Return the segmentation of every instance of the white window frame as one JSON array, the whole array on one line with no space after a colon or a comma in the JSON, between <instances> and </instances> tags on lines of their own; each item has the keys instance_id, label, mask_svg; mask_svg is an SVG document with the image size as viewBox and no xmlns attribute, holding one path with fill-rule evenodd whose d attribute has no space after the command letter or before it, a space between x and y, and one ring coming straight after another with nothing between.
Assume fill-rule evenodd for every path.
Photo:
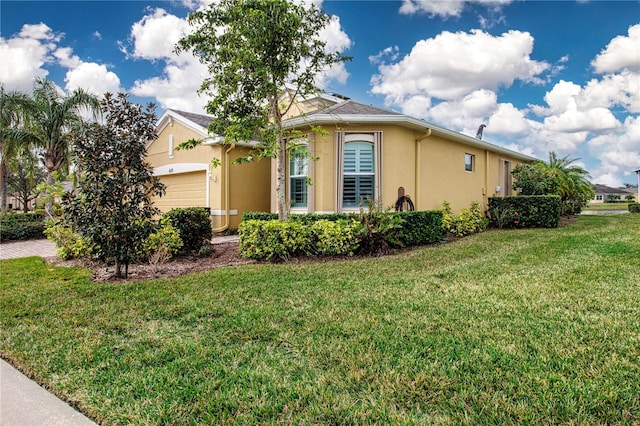
<instances>
[{"instance_id":1,"label":"white window frame","mask_svg":"<svg viewBox=\"0 0 640 426\"><path fill-rule=\"evenodd\" d=\"M353 142L360 142L371 143L373 146L373 194L375 201L381 197L382 165L382 147L383 133L380 131L364 132L347 132L339 131L335 133L336 150L335 148L336 158L335 162L336 168L335 212L352 211L358 211L360 206L343 206L344 184L344 153L346 144Z\"/></svg>"},{"instance_id":2,"label":"white window frame","mask_svg":"<svg viewBox=\"0 0 640 426\"><path fill-rule=\"evenodd\" d=\"M289 192L288 196L291 208L292 209L307 209L309 204L309 190L308 186L309 172L309 155L305 155L298 153L290 153L288 162L289 172ZM293 181L294 179L303 181L304 189L304 204L293 205ZM302 166L304 174L293 174L295 167L292 170L292 163L295 158L305 163ZM303 143L304 147L308 150L308 143Z\"/></svg>"}]
</instances>

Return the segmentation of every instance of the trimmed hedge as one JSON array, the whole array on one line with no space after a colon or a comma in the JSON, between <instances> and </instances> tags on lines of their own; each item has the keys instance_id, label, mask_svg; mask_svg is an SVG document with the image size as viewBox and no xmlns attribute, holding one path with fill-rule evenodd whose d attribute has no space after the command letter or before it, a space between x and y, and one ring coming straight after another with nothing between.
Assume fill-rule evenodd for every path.
<instances>
[{"instance_id":1,"label":"trimmed hedge","mask_svg":"<svg viewBox=\"0 0 640 426\"><path fill-rule=\"evenodd\" d=\"M168 218L170 223L178 232L183 243L181 252L190 253L197 253L205 244L211 240L213 233L210 218L210 209L203 207L191 207L187 208L173 208L162 216Z\"/></svg>"},{"instance_id":2,"label":"trimmed hedge","mask_svg":"<svg viewBox=\"0 0 640 426\"><path fill-rule=\"evenodd\" d=\"M628 205L628 209L630 213L640 213L640 203L629 203Z\"/></svg>"},{"instance_id":3,"label":"trimmed hedge","mask_svg":"<svg viewBox=\"0 0 640 426\"><path fill-rule=\"evenodd\" d=\"M36 239L44 238L44 232L45 226L44 219L44 215L36 213L2 213L0 216L0 241Z\"/></svg>"},{"instance_id":4,"label":"trimmed hedge","mask_svg":"<svg viewBox=\"0 0 640 426\"><path fill-rule=\"evenodd\" d=\"M433 210L429 211L411 211L392 213L400 216L404 221L401 229L399 233L399 239L405 246L409 246L429 244L439 242L442 237L442 232L443 212L439 210Z\"/></svg>"},{"instance_id":5,"label":"trimmed hedge","mask_svg":"<svg viewBox=\"0 0 640 426\"><path fill-rule=\"evenodd\" d=\"M359 215L351 213L339 214L313 214L291 215L287 222L279 222L275 213L245 212L239 228L241 256L261 260L284 260L297 256L320 255L352 255L361 250L362 240L362 226ZM428 244L440 241L442 234L442 223L443 215L441 211L410 211L406 212L379 213L396 216L402 219L403 223L397 234L397 239L405 246Z\"/></svg>"},{"instance_id":6,"label":"trimmed hedge","mask_svg":"<svg viewBox=\"0 0 640 426\"><path fill-rule=\"evenodd\" d=\"M559 227L562 207L562 202L560 197L556 195L540 195L538 196L527 196L489 197L488 214L492 225L502 228L520 228L531 227L554 228Z\"/></svg>"}]
</instances>

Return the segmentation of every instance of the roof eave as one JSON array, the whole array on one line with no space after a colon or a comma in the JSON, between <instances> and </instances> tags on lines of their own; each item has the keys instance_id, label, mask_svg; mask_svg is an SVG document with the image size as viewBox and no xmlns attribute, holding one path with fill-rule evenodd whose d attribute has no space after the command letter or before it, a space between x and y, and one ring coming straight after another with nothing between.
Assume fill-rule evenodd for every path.
<instances>
[{"instance_id":1,"label":"roof eave","mask_svg":"<svg viewBox=\"0 0 640 426\"><path fill-rule=\"evenodd\" d=\"M309 115L296 117L283 121L283 129L293 129L304 126L313 126L327 124L333 124L337 122L366 124L370 123L383 124L393 124L402 125L409 128L426 131L431 129L431 131L445 136L457 142L470 146L478 148L486 149L490 151L507 155L523 161L530 162L537 161L537 158L523 154L453 131L409 116L392 114L386 115L361 115L311 114Z\"/></svg>"}]
</instances>

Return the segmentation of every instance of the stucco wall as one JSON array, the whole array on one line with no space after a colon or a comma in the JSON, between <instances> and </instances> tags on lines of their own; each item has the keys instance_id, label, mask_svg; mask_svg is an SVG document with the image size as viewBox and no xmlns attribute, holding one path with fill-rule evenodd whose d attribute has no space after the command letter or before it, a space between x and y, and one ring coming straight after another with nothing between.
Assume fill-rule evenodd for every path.
<instances>
[{"instance_id":1,"label":"stucco wall","mask_svg":"<svg viewBox=\"0 0 640 426\"><path fill-rule=\"evenodd\" d=\"M406 195L410 195L418 210L440 209L444 200L449 201L456 212L469 206L472 201L477 201L485 209L488 197L502 194L495 194L496 186L502 186L503 174L500 169L503 161L510 161L512 169L523 162L507 155L500 154L446 139L442 136L432 135L416 142L424 133L396 125L341 125L339 131L368 133L382 130L382 180L381 188L382 203L384 207L393 206L397 199L399 187L403 187ZM316 135L314 145L315 155L318 159L314 164L313 184L308 191L314 191L316 212L336 212L336 193L337 185L335 143L336 126L325 126L326 134ZM469 172L465 170L465 153L475 155L474 172Z\"/></svg>"}]
</instances>

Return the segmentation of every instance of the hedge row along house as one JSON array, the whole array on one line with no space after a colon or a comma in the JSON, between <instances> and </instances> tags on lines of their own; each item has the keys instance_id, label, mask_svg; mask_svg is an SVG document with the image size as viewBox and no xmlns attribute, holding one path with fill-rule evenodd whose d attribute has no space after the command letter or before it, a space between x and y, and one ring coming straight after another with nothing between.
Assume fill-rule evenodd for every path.
<instances>
[{"instance_id":1,"label":"hedge row along house","mask_svg":"<svg viewBox=\"0 0 640 426\"><path fill-rule=\"evenodd\" d=\"M417 210L440 209L444 200L449 201L454 211L467 207L475 200L486 209L488 197L514 195L511 172L517 165L534 162L534 158L444 128L413 117L356 102L336 95L321 94L313 97L298 100L294 114L283 121L285 129L297 132L299 141L310 155L292 153L287 162L287 193L292 213L330 213L359 211L361 201L368 196L381 201L384 207L394 206L400 197L405 196L404 209L411 205ZM166 196L154 200L162 211L175 207L201 206L210 208L214 230L237 229L244 211L276 212L276 162L265 159L241 164L231 164L235 159L249 154L254 143L225 145L221 136L208 134L207 127L211 121L211 117L168 109L159 122L157 128L158 138L148 146L148 159L167 188ZM191 150L175 150L179 144L191 138L204 139L204 143ZM213 168L211 163L214 157L221 166Z\"/></svg>"}]
</instances>

